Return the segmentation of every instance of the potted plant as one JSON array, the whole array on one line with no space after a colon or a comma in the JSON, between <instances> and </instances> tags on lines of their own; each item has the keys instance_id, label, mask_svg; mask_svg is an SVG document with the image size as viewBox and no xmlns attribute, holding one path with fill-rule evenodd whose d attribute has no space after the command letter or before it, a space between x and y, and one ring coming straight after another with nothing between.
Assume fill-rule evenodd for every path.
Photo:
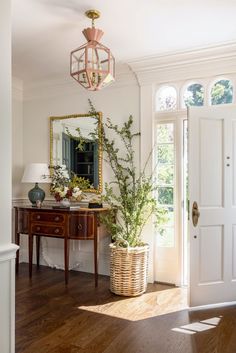
<instances>
[{"instance_id":1,"label":"potted plant","mask_svg":"<svg viewBox=\"0 0 236 353\"><path fill-rule=\"evenodd\" d=\"M165 211L159 207L156 192L157 188L154 179L154 175L146 175L147 161L142 171L137 171L135 164L135 152L133 143L135 139L139 138L140 133L132 132L133 126L133 119L131 115L127 121L120 127L114 124L108 119L106 124L102 128L103 149L105 153L105 158L112 170L114 177L112 181L105 184L105 191L103 197L103 201L110 206L111 210L109 213L102 217L102 221L106 226L112 237L113 241L110 245L111 252L110 263L110 288L113 293L125 296L134 296L139 295L145 292L147 284L149 246L143 242L142 237L143 228L153 214L156 218L157 224L163 222L165 218ZM114 137L113 140L109 138L107 132L105 132L110 130ZM96 112L90 101L91 111L96 117ZM119 150L120 142L122 143L123 148ZM151 152L149 158L153 155Z\"/></svg>"}]
</instances>

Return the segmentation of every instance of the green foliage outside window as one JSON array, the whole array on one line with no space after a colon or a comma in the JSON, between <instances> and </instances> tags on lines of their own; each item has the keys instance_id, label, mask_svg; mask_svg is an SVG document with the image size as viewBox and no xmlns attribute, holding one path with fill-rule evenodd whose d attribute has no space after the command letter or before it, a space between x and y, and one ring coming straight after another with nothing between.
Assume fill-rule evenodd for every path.
<instances>
[{"instance_id":1,"label":"green foliage outside window","mask_svg":"<svg viewBox=\"0 0 236 353\"><path fill-rule=\"evenodd\" d=\"M168 205L172 205L174 200L173 199L173 187L159 187L158 190L158 202L161 204Z\"/></svg>"},{"instance_id":2,"label":"green foliage outside window","mask_svg":"<svg viewBox=\"0 0 236 353\"><path fill-rule=\"evenodd\" d=\"M233 94L233 88L232 84L230 80L220 80L214 85L211 91L211 101L212 105L233 103L232 102Z\"/></svg>"},{"instance_id":3,"label":"green foliage outside window","mask_svg":"<svg viewBox=\"0 0 236 353\"><path fill-rule=\"evenodd\" d=\"M158 188L157 197L159 205L159 209L166 211L166 220L162 224L158 225L158 245L172 247L174 244L174 219L175 215L174 208L174 164L175 160L174 151L174 124L171 122L164 123L158 124L157 131L157 175L157 182Z\"/></svg>"},{"instance_id":4,"label":"green foliage outside window","mask_svg":"<svg viewBox=\"0 0 236 353\"><path fill-rule=\"evenodd\" d=\"M185 92L184 97L184 101L186 106L203 106L204 102L204 90L202 85L200 84L193 84L189 86L188 86L186 91Z\"/></svg>"},{"instance_id":5,"label":"green foliage outside window","mask_svg":"<svg viewBox=\"0 0 236 353\"><path fill-rule=\"evenodd\" d=\"M158 183L160 186L165 185L173 185L174 181L174 166L172 165L159 165L158 168Z\"/></svg>"},{"instance_id":6,"label":"green foliage outside window","mask_svg":"<svg viewBox=\"0 0 236 353\"><path fill-rule=\"evenodd\" d=\"M174 156L174 148L173 144L163 144L158 146L158 163L172 163Z\"/></svg>"},{"instance_id":7,"label":"green foliage outside window","mask_svg":"<svg viewBox=\"0 0 236 353\"><path fill-rule=\"evenodd\" d=\"M159 144L162 143L169 143L173 142L174 139L173 134L173 124L159 124L157 130L157 139Z\"/></svg>"}]
</instances>

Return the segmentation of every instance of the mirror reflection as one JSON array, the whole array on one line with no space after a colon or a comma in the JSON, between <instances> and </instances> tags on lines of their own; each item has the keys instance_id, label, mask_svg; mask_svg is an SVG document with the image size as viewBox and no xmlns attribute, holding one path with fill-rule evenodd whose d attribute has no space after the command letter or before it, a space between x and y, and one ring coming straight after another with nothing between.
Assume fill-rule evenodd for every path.
<instances>
[{"instance_id":1,"label":"mirror reflection","mask_svg":"<svg viewBox=\"0 0 236 353\"><path fill-rule=\"evenodd\" d=\"M78 115L74 115L59 117L50 117L50 165L65 165L70 173L72 172L83 178L89 180L91 187L88 191L98 193L102 192L102 150L101 141L96 137L98 136L97 129L101 127L102 114L98 112L96 117L88 114Z\"/></svg>"}]
</instances>

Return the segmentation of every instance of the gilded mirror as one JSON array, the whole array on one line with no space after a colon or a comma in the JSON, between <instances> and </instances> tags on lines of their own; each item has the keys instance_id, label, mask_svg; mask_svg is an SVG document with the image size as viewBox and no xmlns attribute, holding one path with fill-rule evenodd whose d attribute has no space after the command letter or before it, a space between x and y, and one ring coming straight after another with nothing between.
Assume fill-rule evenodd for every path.
<instances>
[{"instance_id":1,"label":"gilded mirror","mask_svg":"<svg viewBox=\"0 0 236 353\"><path fill-rule=\"evenodd\" d=\"M102 193L102 147L100 130L101 132L102 113L99 112L95 114L83 114L63 116L56 116L50 117L50 166L61 165L65 165L69 172L73 172L80 177L84 178L90 182L91 187L85 191L87 192Z\"/></svg>"}]
</instances>

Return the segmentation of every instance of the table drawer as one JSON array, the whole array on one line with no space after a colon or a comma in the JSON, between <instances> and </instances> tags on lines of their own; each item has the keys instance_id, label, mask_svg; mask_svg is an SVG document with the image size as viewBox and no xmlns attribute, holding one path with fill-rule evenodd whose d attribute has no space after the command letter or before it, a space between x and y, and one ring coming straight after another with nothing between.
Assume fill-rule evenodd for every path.
<instances>
[{"instance_id":1,"label":"table drawer","mask_svg":"<svg viewBox=\"0 0 236 353\"><path fill-rule=\"evenodd\" d=\"M72 238L89 239L93 239L94 237L94 224L95 220L93 214L79 214L81 215L77 216L72 215L70 219L70 225L69 236Z\"/></svg>"},{"instance_id":2,"label":"table drawer","mask_svg":"<svg viewBox=\"0 0 236 353\"><path fill-rule=\"evenodd\" d=\"M58 213L50 213L36 212L31 214L31 221L43 222L48 223L52 223L63 224L65 221L65 215Z\"/></svg>"},{"instance_id":3,"label":"table drawer","mask_svg":"<svg viewBox=\"0 0 236 353\"><path fill-rule=\"evenodd\" d=\"M64 236L64 227L60 226L51 226L39 224L33 224L31 228L31 233L34 234L42 235L46 235L54 237L60 236Z\"/></svg>"}]
</instances>

